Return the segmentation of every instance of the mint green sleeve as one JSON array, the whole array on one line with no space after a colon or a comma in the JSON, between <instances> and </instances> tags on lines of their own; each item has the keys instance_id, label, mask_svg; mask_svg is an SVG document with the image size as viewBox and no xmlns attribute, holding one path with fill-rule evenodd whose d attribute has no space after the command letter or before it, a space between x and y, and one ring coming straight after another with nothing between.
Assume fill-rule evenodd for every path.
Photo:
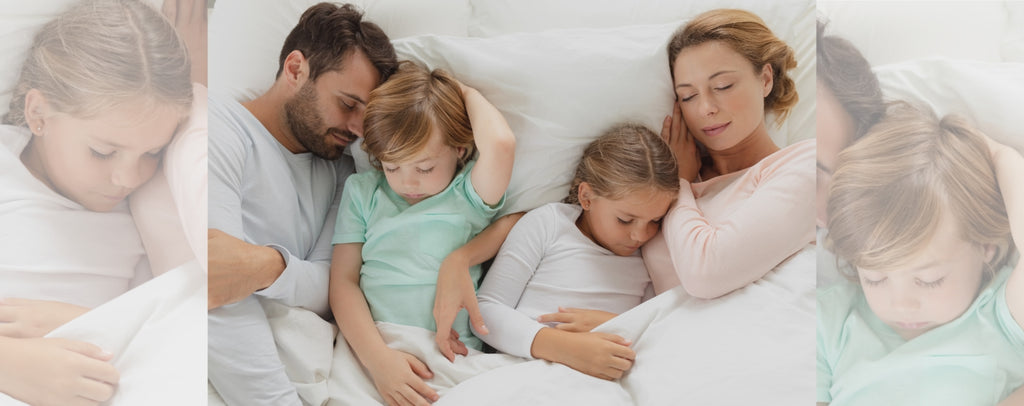
<instances>
[{"instance_id":1,"label":"mint green sleeve","mask_svg":"<svg viewBox=\"0 0 1024 406\"><path fill-rule=\"evenodd\" d=\"M368 173L350 175L345 183L336 219L335 230L332 240L332 244L356 243L365 243L367 227L367 208L365 202L369 200L376 182L372 182L374 173Z\"/></svg>"},{"instance_id":2,"label":"mint green sleeve","mask_svg":"<svg viewBox=\"0 0 1024 406\"><path fill-rule=\"evenodd\" d=\"M817 315L816 342L817 346L816 353L817 364L816 391L816 402L831 403L832 369L828 359L827 352L828 347L827 340L827 329L828 321L822 316L829 317L823 313L823 309L827 306L823 305L822 296L824 292L819 292L816 309Z\"/></svg>"}]
</instances>

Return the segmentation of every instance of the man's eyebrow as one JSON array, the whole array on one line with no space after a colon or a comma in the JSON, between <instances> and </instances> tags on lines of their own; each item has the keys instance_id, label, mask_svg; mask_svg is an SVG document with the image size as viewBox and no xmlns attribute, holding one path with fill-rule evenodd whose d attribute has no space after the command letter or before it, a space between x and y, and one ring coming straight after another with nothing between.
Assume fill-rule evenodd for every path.
<instances>
[{"instance_id":1,"label":"man's eyebrow","mask_svg":"<svg viewBox=\"0 0 1024 406\"><path fill-rule=\"evenodd\" d=\"M367 103L360 97L356 95L342 91L340 93L348 97L365 106Z\"/></svg>"}]
</instances>

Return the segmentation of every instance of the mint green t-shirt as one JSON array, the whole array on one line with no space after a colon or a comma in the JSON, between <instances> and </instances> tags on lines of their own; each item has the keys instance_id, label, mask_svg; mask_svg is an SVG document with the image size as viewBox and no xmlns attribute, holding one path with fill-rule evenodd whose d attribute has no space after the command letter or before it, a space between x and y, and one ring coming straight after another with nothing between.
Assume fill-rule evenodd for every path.
<instances>
[{"instance_id":1,"label":"mint green t-shirt","mask_svg":"<svg viewBox=\"0 0 1024 406\"><path fill-rule=\"evenodd\" d=\"M817 401L829 403L833 406L856 405L948 405L967 406L994 405L1024 383L1024 332L1010 314L1006 301L1006 282L1010 271L1006 269L999 273L991 284L981 292L966 312L956 319L908 341L902 338L872 312L859 285L851 282L843 282L819 291L817 297Z\"/></svg>"},{"instance_id":2,"label":"mint green t-shirt","mask_svg":"<svg viewBox=\"0 0 1024 406\"><path fill-rule=\"evenodd\" d=\"M378 170L352 175L345 182L332 244L363 243L362 254L363 265L360 271L360 286L365 296L374 320L420 327L436 331L436 325L432 314L438 273L441 262L450 253L466 243L486 227L503 204L504 198L494 207L488 206L477 194L470 180L470 172L476 161L470 161L443 191L411 206L390 188L383 173ZM468 347L480 349L483 343L471 333L467 312L461 311L457 317L453 326ZM469 270L476 289L481 273L481 267L475 266Z\"/></svg>"}]
</instances>

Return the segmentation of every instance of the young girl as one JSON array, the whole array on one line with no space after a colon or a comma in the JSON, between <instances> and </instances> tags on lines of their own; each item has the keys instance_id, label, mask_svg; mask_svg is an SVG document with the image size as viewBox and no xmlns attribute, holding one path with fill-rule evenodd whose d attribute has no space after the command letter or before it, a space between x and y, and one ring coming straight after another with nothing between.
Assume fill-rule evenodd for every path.
<instances>
[{"instance_id":1,"label":"young girl","mask_svg":"<svg viewBox=\"0 0 1024 406\"><path fill-rule=\"evenodd\" d=\"M515 139L503 117L478 91L462 85L442 70L428 71L408 61L385 83L371 93L366 112L363 147L380 170L351 176L346 182L338 214L331 268L330 302L343 336L372 378L383 399L390 404L399 399L437 400L437 394L422 381L431 376L426 366L412 355L387 348L373 321L381 321L435 330L432 310L438 269L443 259L486 227L503 203L513 164ZM464 313L455 322L453 338L460 338L467 346L479 349L480 341L472 336ZM474 282L480 278L480 267L470 269ZM475 146L480 158L471 161Z\"/></svg>"},{"instance_id":2,"label":"young girl","mask_svg":"<svg viewBox=\"0 0 1024 406\"><path fill-rule=\"evenodd\" d=\"M94 323L62 336L99 338L95 340L50 338L50 332L72 320L103 317L90 310L126 293L146 269L142 244L125 199L152 177L177 126L186 118L193 98L188 53L171 25L150 6L131 0L96 0L79 3L40 28L29 50L0 132L0 274L0 372L0 393L34 405L91 405L111 399L117 386L119 394L134 390L137 379L158 377L121 377L114 365L133 365L136 354L126 354L130 344L117 341L125 336ZM140 306L118 315L119 322L112 325L136 334L135 320L159 316L148 312L153 309ZM168 386L180 392L180 384L172 382ZM163 307L161 316L173 310ZM90 327L100 333L89 336Z\"/></svg>"},{"instance_id":3,"label":"young girl","mask_svg":"<svg viewBox=\"0 0 1024 406\"><path fill-rule=\"evenodd\" d=\"M818 402L834 404L929 404L994 405L1024 383L1024 274L1020 261L1013 270L1005 269L1015 239L1018 252L1024 245L1024 185L1018 177L1024 170L1024 160L1018 152L993 142L958 118L950 116L942 119L899 103L859 141L841 153L829 193L827 245L835 252L848 276L860 283L836 285L818 293Z\"/></svg>"},{"instance_id":4,"label":"young girl","mask_svg":"<svg viewBox=\"0 0 1024 406\"><path fill-rule=\"evenodd\" d=\"M638 125L620 125L609 130L585 149L565 203L552 203L530 211L512 229L482 284L479 294L480 309L490 333L480 337L500 351L526 358L538 358L561 363L592 376L610 380L617 379L630 367L635 356L628 341L616 335L589 332L597 325L639 304L652 293L649 278L638 250L659 230L660 223L679 191L676 162L667 144L650 130Z\"/></svg>"}]
</instances>

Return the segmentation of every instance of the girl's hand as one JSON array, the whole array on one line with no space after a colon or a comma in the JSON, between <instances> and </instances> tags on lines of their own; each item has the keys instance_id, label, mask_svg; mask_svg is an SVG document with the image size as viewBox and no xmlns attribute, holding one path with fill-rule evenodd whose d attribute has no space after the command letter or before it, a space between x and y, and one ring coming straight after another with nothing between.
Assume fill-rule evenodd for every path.
<instances>
[{"instance_id":1,"label":"girl's hand","mask_svg":"<svg viewBox=\"0 0 1024 406\"><path fill-rule=\"evenodd\" d=\"M458 250L448 255L442 263L439 271L433 313L437 329L435 340L442 354L450 361L454 361L454 354L467 355L468 351L464 343L458 340L458 334L451 328L459 311L464 308L468 311L471 323L474 329L481 334L487 334L488 332L480 312L472 280L470 276L468 259L461 255Z\"/></svg>"},{"instance_id":2,"label":"girl's hand","mask_svg":"<svg viewBox=\"0 0 1024 406\"><path fill-rule=\"evenodd\" d=\"M673 112L671 116L666 116L661 133L662 139L667 143L674 154L677 161L679 173L679 177L693 183L696 179L701 167L701 160L695 139L690 132L683 121L681 111L681 105L677 102L673 104Z\"/></svg>"},{"instance_id":3,"label":"girl's hand","mask_svg":"<svg viewBox=\"0 0 1024 406\"><path fill-rule=\"evenodd\" d=\"M408 405L426 406L435 401L439 398L436 392L423 381L433 377L432 373L424 363L411 354L388 348L383 353L367 365L375 386L388 406Z\"/></svg>"},{"instance_id":4,"label":"girl's hand","mask_svg":"<svg viewBox=\"0 0 1024 406\"><path fill-rule=\"evenodd\" d=\"M111 398L120 376L117 371L108 361L114 356L91 344L78 341L50 338L34 338L30 339L3 339L0 343L0 351L3 361L0 365L0 391L29 404L37 406L90 406L97 405Z\"/></svg>"},{"instance_id":5,"label":"girl's hand","mask_svg":"<svg viewBox=\"0 0 1024 406\"><path fill-rule=\"evenodd\" d=\"M90 309L62 302L13 298L0 299L0 336L19 338L41 338L56 328L81 315Z\"/></svg>"},{"instance_id":6,"label":"girl's hand","mask_svg":"<svg viewBox=\"0 0 1024 406\"><path fill-rule=\"evenodd\" d=\"M588 375L607 380L617 380L632 366L635 358L635 352L629 348L631 342L617 335L602 333L585 332L587 333L571 333L568 344L563 349L564 351L559 362Z\"/></svg>"},{"instance_id":7,"label":"girl's hand","mask_svg":"<svg viewBox=\"0 0 1024 406\"><path fill-rule=\"evenodd\" d=\"M538 319L539 322L544 323L554 322L559 323L554 328L561 330L572 332L589 332L595 327L609 320L617 315L613 313L597 310L558 307L558 313L553 313L541 315Z\"/></svg>"}]
</instances>

